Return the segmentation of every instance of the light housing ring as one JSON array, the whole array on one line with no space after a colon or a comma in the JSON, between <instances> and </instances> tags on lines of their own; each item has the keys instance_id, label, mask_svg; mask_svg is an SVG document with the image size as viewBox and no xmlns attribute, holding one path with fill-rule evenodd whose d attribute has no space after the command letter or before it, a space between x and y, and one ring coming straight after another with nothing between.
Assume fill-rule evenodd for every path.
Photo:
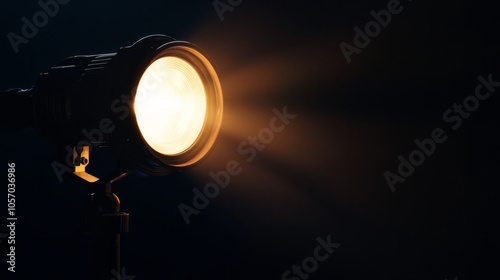
<instances>
[{"instance_id":1,"label":"light housing ring","mask_svg":"<svg viewBox=\"0 0 500 280\"><path fill-rule=\"evenodd\" d=\"M175 155L165 155L157 151L148 144L144 137L141 137L142 146L146 152L151 154L159 161L165 165L176 167L183 167L191 165L197 162L207 154L215 141L221 125L223 110L223 102L221 85L215 70L213 66L197 47L187 42L179 41L172 41L161 46L156 50L156 54L150 61L144 69L146 69L154 62L164 57L174 57L179 58L185 61L195 69L202 81L205 89L206 97L206 112L204 124L196 140L187 150ZM134 130L140 131L136 116L132 110ZM132 89L132 103L136 102L137 86ZM138 84L139 80L135 82Z\"/></svg>"}]
</instances>

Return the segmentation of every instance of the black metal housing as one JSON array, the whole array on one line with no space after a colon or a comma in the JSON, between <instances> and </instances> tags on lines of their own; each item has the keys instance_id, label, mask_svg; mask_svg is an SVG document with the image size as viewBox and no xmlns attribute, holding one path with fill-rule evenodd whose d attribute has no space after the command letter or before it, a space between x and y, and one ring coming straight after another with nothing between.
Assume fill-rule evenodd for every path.
<instances>
[{"instance_id":1,"label":"black metal housing","mask_svg":"<svg viewBox=\"0 0 500 280\"><path fill-rule=\"evenodd\" d=\"M15 90L2 97L9 103L22 103L33 109L22 112L27 115L32 111L32 116L22 123L34 125L41 134L66 145L74 146L89 145L96 147L101 146L110 146L123 166L133 168L149 175L163 175L176 168L190 165L200 160L209 150L216 138L222 118L222 95L219 80L211 64L196 46L187 42L179 41L164 35L150 35L129 46L122 47L117 53L77 56L70 57L41 74L35 86L30 91ZM204 126L196 142L186 151L177 155L166 156L157 152L146 143L139 130L132 104L136 94L138 82L147 67L156 60L166 56L174 56L184 59L196 69L204 84L207 95L207 112Z\"/></svg>"}]
</instances>

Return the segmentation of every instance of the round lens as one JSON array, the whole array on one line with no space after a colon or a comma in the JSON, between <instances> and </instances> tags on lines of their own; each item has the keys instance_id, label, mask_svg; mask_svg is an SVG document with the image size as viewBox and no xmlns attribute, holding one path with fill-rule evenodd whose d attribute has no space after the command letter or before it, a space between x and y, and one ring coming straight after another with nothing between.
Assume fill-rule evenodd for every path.
<instances>
[{"instance_id":1,"label":"round lens","mask_svg":"<svg viewBox=\"0 0 500 280\"><path fill-rule=\"evenodd\" d=\"M201 78L195 68L186 61L177 57L167 56L155 60L144 72L139 82L133 105L139 129L145 141L157 152L168 156L180 154L189 149L196 141L203 127L205 120L207 102L205 88Z\"/></svg>"}]
</instances>

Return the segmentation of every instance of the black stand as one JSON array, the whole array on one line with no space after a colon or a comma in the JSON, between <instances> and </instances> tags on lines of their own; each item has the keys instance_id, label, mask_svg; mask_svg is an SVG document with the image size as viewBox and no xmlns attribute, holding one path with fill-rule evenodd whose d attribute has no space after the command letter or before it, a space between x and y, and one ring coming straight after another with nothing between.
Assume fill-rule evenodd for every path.
<instances>
[{"instance_id":1,"label":"black stand","mask_svg":"<svg viewBox=\"0 0 500 280\"><path fill-rule=\"evenodd\" d=\"M91 235L91 272L89 276L89 280L120 280L121 273L120 256L120 237L121 233L126 233L129 229L129 214L120 212L120 200L111 190L111 184L122 177L122 176L109 182L104 186L100 183L90 191L86 203L85 213L83 225L84 225L84 231Z\"/></svg>"}]
</instances>

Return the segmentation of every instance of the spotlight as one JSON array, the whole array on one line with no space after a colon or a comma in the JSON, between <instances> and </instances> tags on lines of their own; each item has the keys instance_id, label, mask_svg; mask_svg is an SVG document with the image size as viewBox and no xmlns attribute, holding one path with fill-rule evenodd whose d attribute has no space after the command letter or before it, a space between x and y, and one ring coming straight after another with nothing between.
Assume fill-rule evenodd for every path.
<instances>
[{"instance_id":1,"label":"spotlight","mask_svg":"<svg viewBox=\"0 0 500 280\"><path fill-rule=\"evenodd\" d=\"M88 195L83 225L85 231L95 234L92 279L111 279L120 269L120 233L128 231L129 214L120 212L120 200L111 190L112 184L123 178L133 170L149 175L164 175L174 170L195 164L205 156L215 141L221 125L223 109L222 90L215 69L199 48L192 44L161 35L150 35L114 53L72 56L41 74L34 88L9 90L0 95L0 102L3 107L1 120L6 127L14 130L29 126L35 127L40 134L53 140L61 149L65 146L73 147L73 174L87 185ZM91 147L110 148L118 160L118 168L102 178L98 178L86 172L86 167L90 164Z\"/></svg>"},{"instance_id":2,"label":"spotlight","mask_svg":"<svg viewBox=\"0 0 500 280\"><path fill-rule=\"evenodd\" d=\"M221 124L223 109L222 91L215 69L199 48L187 42L178 41L163 35L150 35L129 46L125 46L115 53L69 57L40 75L37 83L33 88L26 90L19 89L7 91L2 97L4 106L19 108L16 114L7 113L3 120L14 129L29 125L35 126L39 133L65 145L69 144L80 148L84 145L98 147L110 147L121 163L128 169L136 169L148 175L163 175L174 169L191 165L197 162L207 154L215 140Z\"/></svg>"}]
</instances>

